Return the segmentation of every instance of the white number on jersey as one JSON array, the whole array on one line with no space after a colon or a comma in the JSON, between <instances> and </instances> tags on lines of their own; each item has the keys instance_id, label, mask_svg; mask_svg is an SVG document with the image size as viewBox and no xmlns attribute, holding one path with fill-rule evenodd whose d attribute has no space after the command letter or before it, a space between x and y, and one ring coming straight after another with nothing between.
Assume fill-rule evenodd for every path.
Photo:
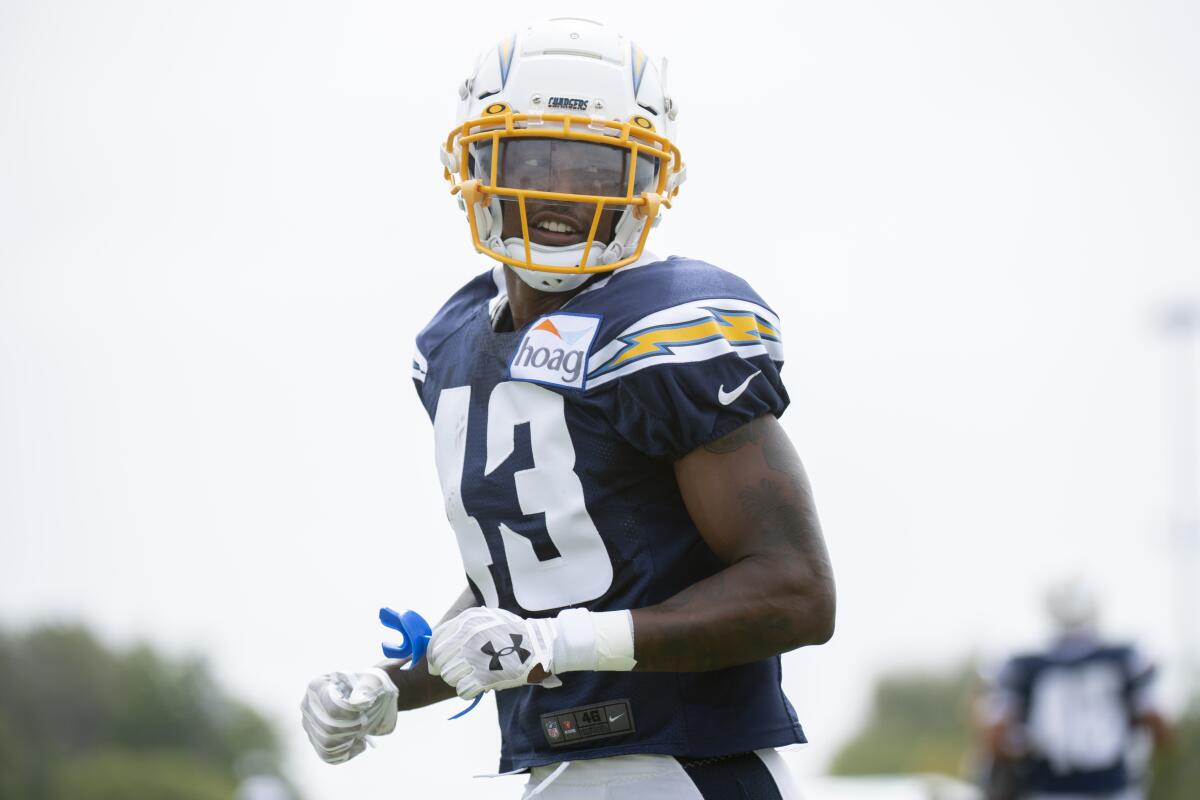
<instances>
[{"instance_id":1,"label":"white number on jersey","mask_svg":"<svg viewBox=\"0 0 1200 800\"><path fill-rule=\"evenodd\" d=\"M1118 670L1113 663L1098 662L1070 669L1050 667L1037 679L1031 699L1029 731L1036 750L1045 756L1059 773L1073 770L1096 770L1111 767L1123 758L1127 739L1128 723L1122 692L1122 680Z\"/></svg>"},{"instance_id":2,"label":"white number on jersey","mask_svg":"<svg viewBox=\"0 0 1200 800\"><path fill-rule=\"evenodd\" d=\"M515 427L528 422L534 467L514 473L516 495L522 515L544 513L546 529L560 556L540 562L529 540L500 523L504 553L516 601L524 610L540 611L582 603L599 597L611 587L613 572L605 545L585 506L582 484L574 470L576 456L566 423L564 403L562 396L530 382L511 381L498 384L489 397L485 475L490 475L507 460L515 448ZM492 561L481 526L467 511L461 499L471 390L469 386L442 390L434 420L436 460L446 504L447 516L455 531L467 575L483 595L485 606L499 606L495 583L489 569Z\"/></svg>"}]
</instances>

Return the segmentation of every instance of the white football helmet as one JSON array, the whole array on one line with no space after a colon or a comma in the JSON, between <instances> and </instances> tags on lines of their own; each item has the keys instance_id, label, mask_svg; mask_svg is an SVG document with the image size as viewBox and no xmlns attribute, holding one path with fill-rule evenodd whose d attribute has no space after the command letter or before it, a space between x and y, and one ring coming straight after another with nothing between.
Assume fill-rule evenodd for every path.
<instances>
[{"instance_id":1,"label":"white football helmet","mask_svg":"<svg viewBox=\"0 0 1200 800\"><path fill-rule=\"evenodd\" d=\"M660 73L637 44L595 22L576 18L558 18L529 26L484 52L470 77L459 86L458 125L450 133L441 152L445 175L467 216L475 249L511 267L528 285L543 291L566 291L581 285L591 273L611 271L639 259L662 206L669 207L686 175L678 148L671 142L678 108L665 89L666 60Z\"/></svg>"},{"instance_id":2,"label":"white football helmet","mask_svg":"<svg viewBox=\"0 0 1200 800\"><path fill-rule=\"evenodd\" d=\"M1084 581L1078 577L1073 577L1050 587L1045 596L1045 607L1057 631L1062 634L1069 634L1094 630L1099 620L1099 603L1097 597Z\"/></svg>"}]
</instances>

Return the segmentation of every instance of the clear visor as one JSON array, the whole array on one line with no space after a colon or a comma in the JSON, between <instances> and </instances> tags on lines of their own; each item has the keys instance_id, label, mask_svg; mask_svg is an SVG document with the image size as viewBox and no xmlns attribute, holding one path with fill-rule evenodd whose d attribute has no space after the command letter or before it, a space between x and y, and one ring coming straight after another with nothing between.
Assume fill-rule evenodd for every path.
<instances>
[{"instance_id":1,"label":"clear visor","mask_svg":"<svg viewBox=\"0 0 1200 800\"><path fill-rule=\"evenodd\" d=\"M502 188L609 197L625 197L629 187L631 152L629 148L568 139L523 137L501 139L497 163L498 179L496 185ZM633 197L653 189L659 159L653 156L639 154L634 167ZM492 143L485 142L472 147L471 176L491 185Z\"/></svg>"}]
</instances>

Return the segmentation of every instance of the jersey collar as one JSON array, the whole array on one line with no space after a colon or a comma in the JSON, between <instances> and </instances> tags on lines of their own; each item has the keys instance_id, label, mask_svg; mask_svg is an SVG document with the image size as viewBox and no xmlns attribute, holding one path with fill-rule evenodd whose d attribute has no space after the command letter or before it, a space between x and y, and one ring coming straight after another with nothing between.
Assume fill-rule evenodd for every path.
<instances>
[{"instance_id":1,"label":"jersey collar","mask_svg":"<svg viewBox=\"0 0 1200 800\"><path fill-rule=\"evenodd\" d=\"M491 272L491 277L496 289L496 294L491 297L488 302L488 314L492 329L495 330L497 320L507 304L507 291L504 273L504 265L497 263ZM569 299L561 308L565 309L580 296L600 289L607 285L615 275L662 260L658 256L644 249L642 256L634 262L609 273L602 278L591 282L581 291Z\"/></svg>"}]
</instances>

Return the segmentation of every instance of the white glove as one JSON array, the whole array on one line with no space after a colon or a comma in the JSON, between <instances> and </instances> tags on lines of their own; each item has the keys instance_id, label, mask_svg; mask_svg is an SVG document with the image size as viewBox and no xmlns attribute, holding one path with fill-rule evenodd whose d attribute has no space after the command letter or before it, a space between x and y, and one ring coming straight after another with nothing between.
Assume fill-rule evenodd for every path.
<instances>
[{"instance_id":1,"label":"white glove","mask_svg":"<svg viewBox=\"0 0 1200 800\"><path fill-rule=\"evenodd\" d=\"M441 676L463 699L470 699L484 691L505 689L525 685L533 668L539 666L550 675L539 684L549 689L562 685L556 674L580 670L630 670L634 667L632 623L629 611L595 613L582 609L567 609L553 619L525 619L502 609L474 606L434 629L428 651L428 668L431 674Z\"/></svg>"},{"instance_id":2,"label":"white glove","mask_svg":"<svg viewBox=\"0 0 1200 800\"><path fill-rule=\"evenodd\" d=\"M532 669L539 665L548 673L552 672L552 651L556 635L553 619L524 619L502 609L482 607L472 607L434 629L427 654L429 674L440 675L463 699L469 699L486 690L509 688L525 684ZM546 687L559 686L561 682L551 676L541 683Z\"/></svg>"},{"instance_id":3,"label":"white glove","mask_svg":"<svg viewBox=\"0 0 1200 800\"><path fill-rule=\"evenodd\" d=\"M335 672L323 675L310 682L301 706L303 728L317 753L326 763L337 764L350 760L365 749L367 735L386 735L394 730L397 717L398 689L382 669L374 667L360 673Z\"/></svg>"}]
</instances>

